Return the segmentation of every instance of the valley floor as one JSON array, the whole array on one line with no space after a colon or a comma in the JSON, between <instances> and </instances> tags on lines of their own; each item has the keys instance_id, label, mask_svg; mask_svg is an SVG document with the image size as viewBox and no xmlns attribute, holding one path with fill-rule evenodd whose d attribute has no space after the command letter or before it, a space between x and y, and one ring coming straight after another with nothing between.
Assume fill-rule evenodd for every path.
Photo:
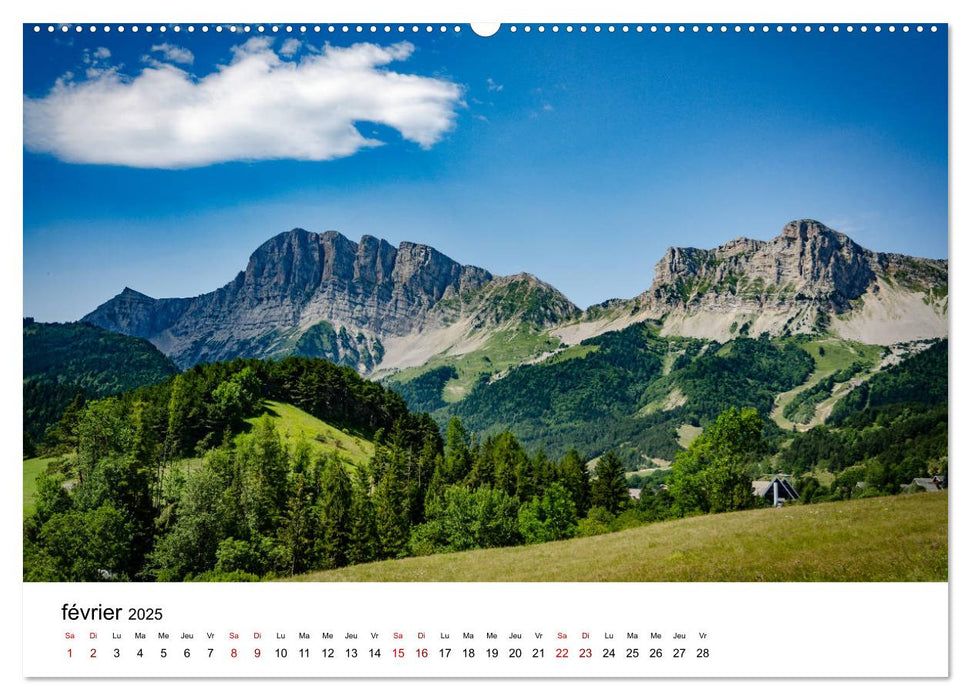
<instances>
[{"instance_id":1,"label":"valley floor","mask_svg":"<svg viewBox=\"0 0 971 700\"><path fill-rule=\"evenodd\" d=\"M948 576L948 493L938 492L753 510L666 521L611 534L529 546L471 551L387 561L307 574L289 580L304 581L735 581L946 581Z\"/></svg>"}]
</instances>

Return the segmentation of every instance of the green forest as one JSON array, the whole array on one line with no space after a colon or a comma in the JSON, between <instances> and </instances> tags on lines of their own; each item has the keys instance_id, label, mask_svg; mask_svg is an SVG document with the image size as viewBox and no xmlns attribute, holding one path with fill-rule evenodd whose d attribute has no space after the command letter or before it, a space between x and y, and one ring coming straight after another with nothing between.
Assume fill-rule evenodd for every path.
<instances>
[{"instance_id":1,"label":"green forest","mask_svg":"<svg viewBox=\"0 0 971 700\"><path fill-rule=\"evenodd\" d=\"M438 367L396 387L416 410L430 411L442 425L455 415L475 433L486 434L510 429L528 449L543 448L558 457L575 448L588 459L613 448L631 469L643 461L644 454L672 461L680 449L677 430L683 423L703 427L730 407L755 407L763 417L771 412L776 395L800 385L814 369L813 358L792 339L780 341L742 338L723 344L698 339L660 336L656 323L645 322L583 341L579 347L590 351L580 356L517 367L500 381L491 382L484 375L465 399L447 406L441 399L442 388L451 376L450 367ZM774 430L774 424L766 423L766 431Z\"/></svg>"},{"instance_id":2,"label":"green forest","mask_svg":"<svg viewBox=\"0 0 971 700\"><path fill-rule=\"evenodd\" d=\"M402 398L378 384L361 379L353 370L318 359L291 357L279 361L243 360L197 366L164 382L116 396L71 405L50 434L60 441L49 450L62 455L38 480L34 511L25 518L25 580L246 580L421 553L549 541L577 535L587 512L609 520L626 508L629 500L621 462L611 453L602 458L592 485L583 461L575 451L556 462L540 451L528 455L509 432L478 441L469 436L457 418L448 425L444 439L429 415L411 413ZM288 444L266 418L250 429L246 419L270 400L294 405L320 419L363 435L375 443L375 455L364 465L353 467L335 456L315 454L307 443Z\"/></svg>"},{"instance_id":3,"label":"green forest","mask_svg":"<svg viewBox=\"0 0 971 700\"><path fill-rule=\"evenodd\" d=\"M871 377L837 402L825 424L795 435L780 451L779 459L793 474L801 475L802 497L808 501L896 493L915 478L941 475L946 483L948 466L948 344L947 339L938 341L924 351L907 358L900 363ZM833 472L837 476L828 490L812 475L816 472Z\"/></svg>"},{"instance_id":4,"label":"green forest","mask_svg":"<svg viewBox=\"0 0 971 700\"><path fill-rule=\"evenodd\" d=\"M47 429L56 423L69 404L76 399L90 399L119 393L140 386L156 383L178 372L175 364L146 340L110 332L86 323L38 323L26 317L23 321L23 357L24 403L23 411L25 454L31 457L36 451L35 444L44 440Z\"/></svg>"},{"instance_id":5,"label":"green forest","mask_svg":"<svg viewBox=\"0 0 971 700\"><path fill-rule=\"evenodd\" d=\"M585 356L519 368L497 383L480 382L465 400L447 408L434 405L451 373L444 367L419 377L401 394L326 360L294 356L278 360L244 359L201 365L134 388L118 388L108 397L77 393L32 447L48 460L24 520L24 579L37 581L104 580L168 581L259 580L392 558L551 541L616 531L656 521L765 506L752 495L752 479L780 471L790 474L805 503L896 493L916 477L947 473L947 340L863 381L836 404L826 424L805 432L785 432L768 419L777 394L798 387L814 371L815 359L794 340L740 339L724 344L681 338L660 338L654 326L643 324L595 338ZM307 439L282 434L265 412L268 402L300 411L374 447L366 459L351 461ZM671 470L644 486L636 500L629 495L631 454L649 447L671 456ZM676 429L686 424L699 426L700 434L683 448ZM684 398L671 408L671 393Z\"/></svg>"}]
</instances>

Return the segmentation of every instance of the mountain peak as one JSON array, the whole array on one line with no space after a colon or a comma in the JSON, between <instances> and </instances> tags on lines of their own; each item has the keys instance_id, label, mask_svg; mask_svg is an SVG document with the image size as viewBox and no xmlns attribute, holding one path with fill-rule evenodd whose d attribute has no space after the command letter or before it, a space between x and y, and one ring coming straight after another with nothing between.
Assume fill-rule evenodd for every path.
<instances>
[{"instance_id":1,"label":"mountain peak","mask_svg":"<svg viewBox=\"0 0 971 700\"><path fill-rule=\"evenodd\" d=\"M515 282L524 282L531 285L545 287L551 287L553 286L543 281L534 275L527 272L523 271L514 274L503 276L500 278L496 278L508 283Z\"/></svg>"},{"instance_id":2,"label":"mountain peak","mask_svg":"<svg viewBox=\"0 0 971 700\"><path fill-rule=\"evenodd\" d=\"M125 286L123 290L115 298L123 299L153 301L155 300L151 297L135 290L127 286Z\"/></svg>"},{"instance_id":3,"label":"mountain peak","mask_svg":"<svg viewBox=\"0 0 971 700\"><path fill-rule=\"evenodd\" d=\"M848 237L815 220L799 219L787 223L779 236L767 242L746 238L737 238L714 249L670 248L656 267L655 280L649 293L657 302L691 304L706 296L724 299L734 297L764 303L771 297L783 295L777 302L793 297L818 300L830 311L846 311L849 301L862 295L877 277L877 255L858 245Z\"/></svg>"},{"instance_id":4,"label":"mountain peak","mask_svg":"<svg viewBox=\"0 0 971 700\"><path fill-rule=\"evenodd\" d=\"M799 219L788 222L783 228L781 234L783 237L794 238L799 237L804 238L828 234L837 233L835 231L819 221L812 219Z\"/></svg>"},{"instance_id":5,"label":"mountain peak","mask_svg":"<svg viewBox=\"0 0 971 700\"><path fill-rule=\"evenodd\" d=\"M713 249L670 248L656 265L653 286L637 300L653 318L665 318L665 332L723 339L742 333L812 333L838 325L845 336L887 339L936 336L946 324L946 261L929 261L898 254L876 253L857 244L850 237L814 219L797 219L786 224L779 235L768 242L740 237ZM853 322L845 314L862 309Z\"/></svg>"},{"instance_id":6,"label":"mountain peak","mask_svg":"<svg viewBox=\"0 0 971 700\"><path fill-rule=\"evenodd\" d=\"M396 246L381 238L365 234L356 243L334 229L318 233L297 227L271 237L253 252L244 271L218 290L190 298L155 299L128 287L81 320L107 329L148 339L182 367L237 357L271 357L297 353L339 361L365 372L419 364L437 353L467 351L473 335L478 343L500 328L543 333L561 328L573 340L647 319L660 321L664 333L724 340L741 334L834 332L847 337L895 341L946 334L948 261L929 261L896 254L872 252L815 219L796 219L783 226L781 234L770 240L738 237L712 249L671 247L657 264L652 287L634 300L606 302L583 313L551 285L526 272L498 277L481 268L461 264L429 245L405 241Z\"/></svg>"},{"instance_id":7,"label":"mountain peak","mask_svg":"<svg viewBox=\"0 0 971 700\"><path fill-rule=\"evenodd\" d=\"M318 234L300 227L279 233L263 243L251 254L246 269L219 290L188 299L154 299L128 289L83 318L107 329L147 338L182 366L246 355L288 354L298 348L302 335L323 321L344 334L328 345L335 360L350 357L348 363L370 370L375 361L375 340L412 333L428 322L430 310L445 296L454 296L479 288L493 277L484 269L462 265L429 246L404 241L396 248L386 241L365 234L357 244L333 229Z\"/></svg>"}]
</instances>

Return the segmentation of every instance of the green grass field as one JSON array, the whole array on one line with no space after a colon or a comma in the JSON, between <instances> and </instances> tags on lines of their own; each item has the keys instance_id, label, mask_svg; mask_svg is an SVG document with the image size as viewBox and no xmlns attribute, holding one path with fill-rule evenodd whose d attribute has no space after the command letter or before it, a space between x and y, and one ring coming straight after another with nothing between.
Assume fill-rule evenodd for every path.
<instances>
[{"instance_id":1,"label":"green grass field","mask_svg":"<svg viewBox=\"0 0 971 700\"><path fill-rule=\"evenodd\" d=\"M701 427L688 424L683 424L678 429L678 443L683 449L687 449L690 445L703 431Z\"/></svg>"},{"instance_id":2,"label":"green grass field","mask_svg":"<svg viewBox=\"0 0 971 700\"><path fill-rule=\"evenodd\" d=\"M261 416L246 419L250 425L254 425L265 415L269 415L277 429L286 442L292 446L302 440L310 444L312 448L322 452L334 453L345 462L351 465L365 465L374 453L374 444L362 436L355 435L316 418L292 405L273 401L265 401L264 405L265 411Z\"/></svg>"},{"instance_id":3,"label":"green grass field","mask_svg":"<svg viewBox=\"0 0 971 700\"><path fill-rule=\"evenodd\" d=\"M610 534L537 545L473 551L387 561L308 574L291 579L301 581L817 581L946 581L948 575L947 492L888 497L711 515L658 523Z\"/></svg>"},{"instance_id":4,"label":"green grass field","mask_svg":"<svg viewBox=\"0 0 971 700\"><path fill-rule=\"evenodd\" d=\"M321 453L336 453L338 457L350 466L365 465L374 453L374 444L362 436L355 435L324 422L289 404L269 401L264 403L265 411L263 415L269 415L283 438L291 446L302 440L310 444L311 448ZM56 458L44 458L23 459L23 511L25 516L33 512L36 493L36 479ZM180 460L171 465L169 469L193 470L202 467L203 458L194 457ZM253 426L262 416L246 420Z\"/></svg>"},{"instance_id":5,"label":"green grass field","mask_svg":"<svg viewBox=\"0 0 971 700\"><path fill-rule=\"evenodd\" d=\"M883 356L884 350L882 346L871 345L835 338L822 338L801 343L798 345L811 356L814 362L814 370L806 381L796 387L777 396L776 404L770 416L783 430L791 430L794 424L783 416L783 410L799 393L815 385L834 372L847 368L857 362L863 362L873 369ZM796 428L806 429L816 424L815 420ZM820 403L835 403L835 399L828 399ZM824 353L820 355L820 348Z\"/></svg>"},{"instance_id":6,"label":"green grass field","mask_svg":"<svg viewBox=\"0 0 971 700\"><path fill-rule=\"evenodd\" d=\"M40 457L36 458L28 459L23 460L23 512L25 516L33 513L37 487L36 486L36 480L56 458L49 458Z\"/></svg>"},{"instance_id":7,"label":"green grass field","mask_svg":"<svg viewBox=\"0 0 971 700\"><path fill-rule=\"evenodd\" d=\"M876 345L867 345L853 341L836 338L823 338L800 343L800 347L810 354L815 364L815 369L810 381L814 383L823 377L833 372L850 366L855 362L863 362L871 366L875 366L883 356L884 348ZM821 347L824 355L818 354Z\"/></svg>"},{"instance_id":8,"label":"green grass field","mask_svg":"<svg viewBox=\"0 0 971 700\"><path fill-rule=\"evenodd\" d=\"M454 366L458 377L447 382L441 398L448 404L463 399L482 375L489 376L510 369L526 360L557 349L561 343L548 333L517 330L505 330L496 333L481 347L461 355L439 354L420 366L404 369L385 378L392 382L404 383L432 369L444 366Z\"/></svg>"},{"instance_id":9,"label":"green grass field","mask_svg":"<svg viewBox=\"0 0 971 700\"><path fill-rule=\"evenodd\" d=\"M554 364L577 358L583 358L592 353L599 351L599 347L595 345L581 345L577 344L557 352L543 362L550 364Z\"/></svg>"}]
</instances>

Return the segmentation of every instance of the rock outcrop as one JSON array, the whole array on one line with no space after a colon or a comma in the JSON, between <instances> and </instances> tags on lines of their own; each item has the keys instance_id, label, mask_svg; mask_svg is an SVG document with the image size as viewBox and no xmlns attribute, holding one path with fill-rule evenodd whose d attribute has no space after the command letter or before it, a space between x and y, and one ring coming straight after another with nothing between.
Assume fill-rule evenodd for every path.
<instances>
[{"instance_id":1,"label":"rock outcrop","mask_svg":"<svg viewBox=\"0 0 971 700\"><path fill-rule=\"evenodd\" d=\"M734 335L759 334L807 333L829 329L834 322L845 321L865 308L879 305L891 294L899 312L920 316L919 331L903 313L884 314L880 330L865 322L855 329L843 322L843 334L868 342L886 342L896 335L886 326L900 320L901 340L910 340L914 332L932 337L946 335L947 261L873 252L815 220L796 220L786 225L779 236L767 242L740 237L714 249L670 248L656 266L652 287L635 300L655 318L664 318L666 332L724 340Z\"/></svg>"},{"instance_id":2,"label":"rock outcrop","mask_svg":"<svg viewBox=\"0 0 971 700\"><path fill-rule=\"evenodd\" d=\"M739 237L713 249L669 248L655 267L652 287L633 299L614 299L589 307L580 318L553 331L563 342L570 344L649 319L661 323L662 334L706 338L723 342L734 337L829 332L848 339L880 345L943 337L948 334L948 261L871 251L815 220L795 220L786 225L779 236L767 241Z\"/></svg>"},{"instance_id":3,"label":"rock outcrop","mask_svg":"<svg viewBox=\"0 0 971 700\"><path fill-rule=\"evenodd\" d=\"M403 242L396 248L386 241L365 235L357 244L335 231L317 233L296 229L274 236L252 254L246 269L219 290L188 299L154 299L128 288L84 317L84 321L112 330L148 339L182 367L241 356L276 356L294 352L322 356L369 372L382 362L385 344L390 338L410 336L452 324L471 315L479 327L516 320L541 325L553 325L580 311L557 291L534 278L496 278L483 268L462 265L427 245Z\"/></svg>"},{"instance_id":4,"label":"rock outcrop","mask_svg":"<svg viewBox=\"0 0 971 700\"><path fill-rule=\"evenodd\" d=\"M871 251L815 220L797 220L786 225L779 236L767 241L739 237L714 249L670 248L655 267L653 285L633 300L610 300L582 312L555 288L527 273L497 278L484 269L460 264L429 246L404 242L397 247L367 235L357 244L337 232L313 233L299 228L273 237L254 251L245 270L221 289L188 299L154 299L128 288L82 320L121 333L148 339L180 366L244 356L267 357L298 353L348 364L365 373L419 365L438 353L461 354L482 346L499 330L520 329L557 335L566 345L649 318L660 322L664 334L727 340L732 337L827 332L868 343L890 343L947 336L948 262Z\"/></svg>"}]
</instances>

